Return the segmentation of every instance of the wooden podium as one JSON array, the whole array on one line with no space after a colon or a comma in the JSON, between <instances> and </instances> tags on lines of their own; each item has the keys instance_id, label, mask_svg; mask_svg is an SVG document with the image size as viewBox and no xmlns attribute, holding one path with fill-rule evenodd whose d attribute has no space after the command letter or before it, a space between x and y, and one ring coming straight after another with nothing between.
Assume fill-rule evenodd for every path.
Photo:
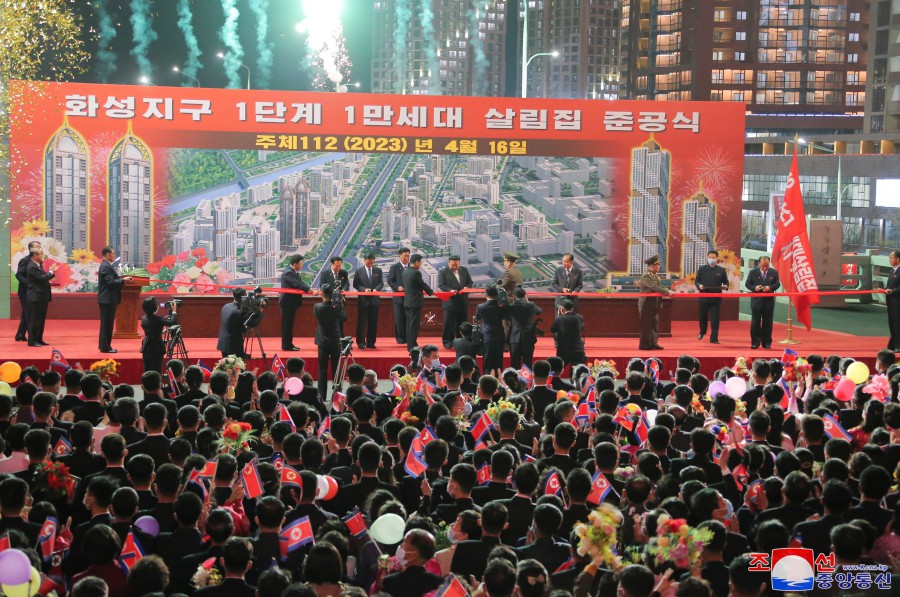
<instances>
[{"instance_id":1,"label":"wooden podium","mask_svg":"<svg viewBox=\"0 0 900 597\"><path fill-rule=\"evenodd\" d=\"M150 285L150 279L146 277L133 277L132 281L123 285L121 291L121 302L116 310L115 327L113 335L113 339L133 339L140 338L138 331L138 322L142 316L141 301L140 297L142 288Z\"/></svg>"}]
</instances>

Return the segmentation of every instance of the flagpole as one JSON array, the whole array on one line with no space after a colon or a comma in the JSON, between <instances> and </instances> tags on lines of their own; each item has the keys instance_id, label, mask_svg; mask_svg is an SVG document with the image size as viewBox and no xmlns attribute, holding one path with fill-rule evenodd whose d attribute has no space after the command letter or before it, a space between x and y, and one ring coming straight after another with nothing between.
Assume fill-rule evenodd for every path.
<instances>
[{"instance_id":1,"label":"flagpole","mask_svg":"<svg viewBox=\"0 0 900 597\"><path fill-rule=\"evenodd\" d=\"M792 316L793 308L793 304L792 297L789 297L789 302L787 315L786 328L786 338L782 340L778 341L778 344L799 344L800 342L795 340L792 338L793 326L793 320Z\"/></svg>"}]
</instances>

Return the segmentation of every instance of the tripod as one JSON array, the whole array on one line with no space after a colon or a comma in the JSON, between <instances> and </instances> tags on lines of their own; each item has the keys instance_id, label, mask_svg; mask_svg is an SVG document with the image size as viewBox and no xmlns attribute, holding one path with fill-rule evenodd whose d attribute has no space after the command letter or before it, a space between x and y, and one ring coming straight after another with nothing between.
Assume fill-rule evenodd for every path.
<instances>
[{"instance_id":1,"label":"tripod","mask_svg":"<svg viewBox=\"0 0 900 597\"><path fill-rule=\"evenodd\" d=\"M180 325L173 325L165 328L163 338L166 349L165 357L167 361L175 358L186 362L188 358L188 353L183 338Z\"/></svg>"},{"instance_id":2,"label":"tripod","mask_svg":"<svg viewBox=\"0 0 900 597\"><path fill-rule=\"evenodd\" d=\"M343 382L345 378L347 369L351 364L355 364L355 360L352 355L353 342L351 337L341 338L341 350L333 381L333 393L343 390ZM333 397L332 402L333 405Z\"/></svg>"},{"instance_id":3,"label":"tripod","mask_svg":"<svg viewBox=\"0 0 900 597\"><path fill-rule=\"evenodd\" d=\"M243 351L246 359L252 359L254 339L263 360L265 369L268 370L269 364L263 345L258 327L254 326L245 330L244 335L244 347Z\"/></svg>"}]
</instances>

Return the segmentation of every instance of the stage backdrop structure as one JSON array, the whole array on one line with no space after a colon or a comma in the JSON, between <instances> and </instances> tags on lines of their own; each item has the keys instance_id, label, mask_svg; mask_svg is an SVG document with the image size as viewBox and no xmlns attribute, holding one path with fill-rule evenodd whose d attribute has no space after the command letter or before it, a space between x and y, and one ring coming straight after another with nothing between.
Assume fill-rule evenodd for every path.
<instances>
[{"instance_id":1,"label":"stage backdrop structure","mask_svg":"<svg viewBox=\"0 0 900 597\"><path fill-rule=\"evenodd\" d=\"M11 267L15 268L30 240L41 240L49 262L59 264L51 317L94 316L97 273L101 247L112 244L129 272L152 279L145 292L170 294L228 292L227 285L275 286L288 254L305 254L304 277L314 283L331 255L342 255L346 269L360 267L362 254L372 250L385 273L401 245L427 256L422 272L433 286L449 255L457 253L480 287L502 275L502 252L517 251L529 290L546 289L563 253L573 253L586 281L584 291L634 292L646 258L659 253L666 282L678 292L696 292L692 276L712 247L720 250L734 291L738 291L744 128L744 106L730 103L607 101L319 93L13 82L27 101L12 105ZM679 302L695 314L693 302Z\"/></svg>"}]
</instances>

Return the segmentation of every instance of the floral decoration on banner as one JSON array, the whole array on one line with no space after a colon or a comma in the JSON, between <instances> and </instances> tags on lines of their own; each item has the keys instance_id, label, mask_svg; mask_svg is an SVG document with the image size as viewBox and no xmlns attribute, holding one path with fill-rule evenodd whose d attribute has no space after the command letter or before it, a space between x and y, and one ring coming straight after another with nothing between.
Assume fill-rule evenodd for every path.
<instances>
[{"instance_id":1,"label":"floral decoration on banner","mask_svg":"<svg viewBox=\"0 0 900 597\"><path fill-rule=\"evenodd\" d=\"M719 250L719 263L726 271L728 283L728 288L727 292L740 292L742 282L740 257L730 250ZM672 290L677 293L688 294L695 294L701 292L696 286L696 274L693 273L672 284Z\"/></svg>"},{"instance_id":2,"label":"floral decoration on banner","mask_svg":"<svg viewBox=\"0 0 900 597\"><path fill-rule=\"evenodd\" d=\"M703 547L712 539L713 535L709 529L697 529L688 525L685 519L674 519L664 513L657 520L657 534L646 547L647 553L654 558L655 565L662 566L669 563L680 569L686 570L699 561Z\"/></svg>"},{"instance_id":3,"label":"floral decoration on banner","mask_svg":"<svg viewBox=\"0 0 900 597\"><path fill-rule=\"evenodd\" d=\"M52 292L96 292L98 283L99 259L88 249L75 249L68 256L65 245L51 236L46 236L50 231L48 220L36 219L24 223L20 228L11 233L11 244L13 252L10 263L12 271L16 269L20 260L28 256L28 245L32 242L39 242L44 252L44 269L49 270L53 265L57 266L53 281ZM17 282L13 280L14 290L17 286Z\"/></svg>"},{"instance_id":4,"label":"floral decoration on banner","mask_svg":"<svg viewBox=\"0 0 900 597\"><path fill-rule=\"evenodd\" d=\"M502 411L509 409L519 412L520 411L519 406L505 399L501 399L491 403L488 407L486 411L489 417L495 426L499 425L499 416Z\"/></svg>"},{"instance_id":5,"label":"floral decoration on banner","mask_svg":"<svg viewBox=\"0 0 900 597\"><path fill-rule=\"evenodd\" d=\"M246 365L243 359L235 355L229 355L229 356L221 359L217 362L214 368L215 371L223 371L230 376L235 377L243 371L246 370Z\"/></svg>"},{"instance_id":6,"label":"floral decoration on banner","mask_svg":"<svg viewBox=\"0 0 900 597\"><path fill-rule=\"evenodd\" d=\"M734 365L732 369L737 376L745 378L749 378L750 372L750 368L748 364L748 359L742 356L738 356L736 360Z\"/></svg>"},{"instance_id":7,"label":"floral decoration on banner","mask_svg":"<svg viewBox=\"0 0 900 597\"><path fill-rule=\"evenodd\" d=\"M811 372L811 367L807 361L802 357L798 357L794 362L785 364L782 371L782 378L788 382L796 382L805 379L807 375Z\"/></svg>"},{"instance_id":8,"label":"floral decoration on banner","mask_svg":"<svg viewBox=\"0 0 900 597\"><path fill-rule=\"evenodd\" d=\"M76 478L71 475L69 467L61 462L42 462L35 471L34 484L32 492L36 494L41 494L43 498L63 500L70 500L74 495Z\"/></svg>"},{"instance_id":9,"label":"floral decoration on banner","mask_svg":"<svg viewBox=\"0 0 900 597\"><path fill-rule=\"evenodd\" d=\"M241 453L250 449L250 445L258 441L250 424L245 422L233 422L225 426L222 433L222 438L220 441L220 453L229 453L237 457Z\"/></svg>"},{"instance_id":10,"label":"floral decoration on banner","mask_svg":"<svg viewBox=\"0 0 900 597\"><path fill-rule=\"evenodd\" d=\"M863 387L862 392L868 394L874 399L879 400L888 401L892 395L892 391L890 382L884 374L880 374L872 377L869 383Z\"/></svg>"},{"instance_id":11,"label":"floral decoration on banner","mask_svg":"<svg viewBox=\"0 0 900 597\"><path fill-rule=\"evenodd\" d=\"M626 481L632 477L636 474L634 467L630 466L624 467L619 467L614 470L614 478L624 483Z\"/></svg>"},{"instance_id":12,"label":"floral decoration on banner","mask_svg":"<svg viewBox=\"0 0 900 597\"><path fill-rule=\"evenodd\" d=\"M614 379L618 379L619 373L616 367L616 362L613 360L603 360L595 359L590 366L590 370L593 377L597 379L603 371L608 371L612 373Z\"/></svg>"},{"instance_id":13,"label":"floral decoration on banner","mask_svg":"<svg viewBox=\"0 0 900 597\"><path fill-rule=\"evenodd\" d=\"M623 515L616 507L603 503L588 514L588 521L576 524L574 528L579 538L577 553L581 556L589 556L593 565L599 567L605 566L611 569L617 569L621 563L615 550L618 543L617 531L623 520Z\"/></svg>"},{"instance_id":14,"label":"floral decoration on banner","mask_svg":"<svg viewBox=\"0 0 900 597\"><path fill-rule=\"evenodd\" d=\"M121 367L121 363L112 358L108 358L92 363L89 368L89 372L94 373L105 379L118 375L118 372Z\"/></svg>"},{"instance_id":15,"label":"floral decoration on banner","mask_svg":"<svg viewBox=\"0 0 900 597\"><path fill-rule=\"evenodd\" d=\"M173 290L177 293L215 293L219 291L214 285L228 285L233 279L232 274L222 268L220 262L211 260L207 257L205 249L199 247L191 251L185 251L175 255L167 255L158 261L146 265L146 272L156 281L149 286L151 291L166 291Z\"/></svg>"}]
</instances>

